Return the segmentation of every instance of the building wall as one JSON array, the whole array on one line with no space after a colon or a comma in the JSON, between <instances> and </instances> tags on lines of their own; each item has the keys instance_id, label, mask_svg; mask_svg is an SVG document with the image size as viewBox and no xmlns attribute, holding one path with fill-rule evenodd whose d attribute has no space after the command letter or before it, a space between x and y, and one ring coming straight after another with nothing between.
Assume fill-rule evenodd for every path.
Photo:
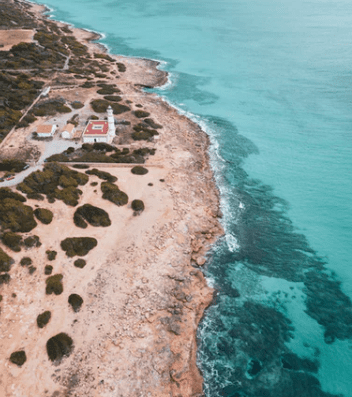
<instances>
[{"instance_id":1,"label":"building wall","mask_svg":"<svg viewBox=\"0 0 352 397\"><path fill-rule=\"evenodd\" d=\"M83 142L86 143L103 142L108 143L108 137L95 137L97 138L89 137L83 137Z\"/></svg>"}]
</instances>

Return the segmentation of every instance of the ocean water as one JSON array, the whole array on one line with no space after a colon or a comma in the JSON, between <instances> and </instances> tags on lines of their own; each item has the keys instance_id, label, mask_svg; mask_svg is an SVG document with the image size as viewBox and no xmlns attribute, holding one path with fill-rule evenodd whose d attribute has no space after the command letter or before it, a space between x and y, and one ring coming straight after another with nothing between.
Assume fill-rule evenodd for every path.
<instances>
[{"instance_id":1,"label":"ocean water","mask_svg":"<svg viewBox=\"0 0 352 397\"><path fill-rule=\"evenodd\" d=\"M46 0L54 18L103 33L103 41L113 53L163 60L163 67L170 72L170 84L156 91L181 111L193 117L208 133L212 141L211 158L222 199L223 221L226 233L211 252L204 270L210 282L218 292L213 304L207 311L198 332L198 363L204 375L206 397L305 397L352 396L352 226L352 2L345 0L250 0L221 0L217 2L206 0L129 0Z\"/></svg>"}]
</instances>

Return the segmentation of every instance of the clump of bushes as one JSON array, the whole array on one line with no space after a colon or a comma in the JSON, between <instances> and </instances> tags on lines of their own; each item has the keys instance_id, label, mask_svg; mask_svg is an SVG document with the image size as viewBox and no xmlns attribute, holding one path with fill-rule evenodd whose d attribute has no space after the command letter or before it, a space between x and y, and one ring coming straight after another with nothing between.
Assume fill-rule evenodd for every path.
<instances>
[{"instance_id":1,"label":"clump of bushes","mask_svg":"<svg viewBox=\"0 0 352 397\"><path fill-rule=\"evenodd\" d=\"M82 102L78 101L74 101L71 103L71 107L75 109L79 109L84 107L84 104Z\"/></svg>"},{"instance_id":2,"label":"clump of bushes","mask_svg":"<svg viewBox=\"0 0 352 397\"><path fill-rule=\"evenodd\" d=\"M144 123L148 124L151 128L155 129L159 129L163 128L162 126L154 122L155 121L151 118L146 118L145 120L144 118Z\"/></svg>"},{"instance_id":3,"label":"clump of bushes","mask_svg":"<svg viewBox=\"0 0 352 397\"><path fill-rule=\"evenodd\" d=\"M42 116L54 115L57 113L68 113L72 111L69 107L65 105L65 100L61 98L55 98L57 99L52 99L46 100L46 101L39 104L35 105L32 111L35 116L44 117Z\"/></svg>"},{"instance_id":4,"label":"clump of bushes","mask_svg":"<svg viewBox=\"0 0 352 397\"><path fill-rule=\"evenodd\" d=\"M47 352L49 359L53 362L59 363L62 361L63 357L67 356L68 357L71 353L73 349L73 340L65 333L60 333L49 339L46 344Z\"/></svg>"},{"instance_id":5,"label":"clump of bushes","mask_svg":"<svg viewBox=\"0 0 352 397\"><path fill-rule=\"evenodd\" d=\"M126 67L123 63L117 62L118 71L120 72L124 72L126 71Z\"/></svg>"},{"instance_id":6,"label":"clump of bushes","mask_svg":"<svg viewBox=\"0 0 352 397\"><path fill-rule=\"evenodd\" d=\"M10 281L10 275L7 273L3 273L5 274L1 274L0 277L0 287L3 284L8 284Z\"/></svg>"},{"instance_id":7,"label":"clump of bushes","mask_svg":"<svg viewBox=\"0 0 352 397\"><path fill-rule=\"evenodd\" d=\"M16 199L12 198L5 198L0 200L0 224L3 229L9 229L13 232L20 232L24 233L30 231L37 226L36 222L33 215L33 209L29 206L25 205L20 201ZM24 196L18 195L22 197Z\"/></svg>"},{"instance_id":8,"label":"clump of bushes","mask_svg":"<svg viewBox=\"0 0 352 397\"><path fill-rule=\"evenodd\" d=\"M15 261L0 248L0 272L7 272L9 271L11 266L14 262Z\"/></svg>"},{"instance_id":9,"label":"clump of bushes","mask_svg":"<svg viewBox=\"0 0 352 397\"><path fill-rule=\"evenodd\" d=\"M84 259L80 258L76 260L75 259L74 266L80 268L84 268L86 264L86 261Z\"/></svg>"},{"instance_id":10,"label":"clump of bushes","mask_svg":"<svg viewBox=\"0 0 352 397\"><path fill-rule=\"evenodd\" d=\"M39 237L35 235L27 237L24 241L24 245L28 248L37 247L39 247L43 244L40 241Z\"/></svg>"},{"instance_id":11,"label":"clump of bushes","mask_svg":"<svg viewBox=\"0 0 352 397\"><path fill-rule=\"evenodd\" d=\"M77 187L80 185L85 185L89 179L87 175L54 162L55 163L49 163L45 165L43 171L35 171L25 178L24 181L16 187L25 194L36 192L37 193L45 194L49 200L54 201L55 199L62 200L66 205L74 206L78 204L78 200L82 192Z\"/></svg>"},{"instance_id":12,"label":"clump of bushes","mask_svg":"<svg viewBox=\"0 0 352 397\"><path fill-rule=\"evenodd\" d=\"M135 211L135 215L140 214L145 208L143 201L138 199L136 199L132 201L131 206L134 211Z\"/></svg>"},{"instance_id":13,"label":"clump of bushes","mask_svg":"<svg viewBox=\"0 0 352 397\"><path fill-rule=\"evenodd\" d=\"M39 328L43 328L47 325L51 318L51 313L50 311L46 311L41 314L37 316L37 324Z\"/></svg>"},{"instance_id":14,"label":"clump of bushes","mask_svg":"<svg viewBox=\"0 0 352 397\"><path fill-rule=\"evenodd\" d=\"M0 171L16 172L21 172L24 168L26 165L26 163L24 161L11 159L7 159L0 161Z\"/></svg>"},{"instance_id":15,"label":"clump of bushes","mask_svg":"<svg viewBox=\"0 0 352 397\"><path fill-rule=\"evenodd\" d=\"M114 176L107 172L99 170L95 168L94 169L86 171L85 173L89 175L94 175L101 179L109 182L112 183L116 181L117 181L117 177Z\"/></svg>"},{"instance_id":16,"label":"clump of bushes","mask_svg":"<svg viewBox=\"0 0 352 397\"><path fill-rule=\"evenodd\" d=\"M27 193L27 198L30 199L39 200L37 201L42 201L44 200L44 196L38 193L29 193L28 195Z\"/></svg>"},{"instance_id":17,"label":"clump of bushes","mask_svg":"<svg viewBox=\"0 0 352 397\"><path fill-rule=\"evenodd\" d=\"M72 166L73 168L82 169L88 169L89 167L89 165L85 164L76 164Z\"/></svg>"},{"instance_id":18,"label":"clump of bushes","mask_svg":"<svg viewBox=\"0 0 352 397\"><path fill-rule=\"evenodd\" d=\"M23 257L20 262L20 265L24 267L25 266L30 266L32 263L32 259L29 257Z\"/></svg>"},{"instance_id":19,"label":"clump of bushes","mask_svg":"<svg viewBox=\"0 0 352 397\"><path fill-rule=\"evenodd\" d=\"M81 307L83 303L83 299L77 294L71 294L68 299L68 303L71 305L74 312L79 312Z\"/></svg>"},{"instance_id":20,"label":"clump of bushes","mask_svg":"<svg viewBox=\"0 0 352 397\"><path fill-rule=\"evenodd\" d=\"M6 232L2 235L1 239L4 244L13 251L16 252L21 252L22 236L12 232Z\"/></svg>"},{"instance_id":21,"label":"clump of bushes","mask_svg":"<svg viewBox=\"0 0 352 397\"><path fill-rule=\"evenodd\" d=\"M107 212L102 209L89 204L85 204L84 206L78 207L74 214L74 223L79 227L86 228L88 224L84 221L86 221L93 226L97 227L101 226L103 227L107 227L111 225L111 221Z\"/></svg>"},{"instance_id":22,"label":"clump of bushes","mask_svg":"<svg viewBox=\"0 0 352 397\"><path fill-rule=\"evenodd\" d=\"M67 238L61 242L61 248L65 251L67 256L69 257L80 256L85 256L91 250L97 246L97 241L95 238L87 237L75 237L71 238Z\"/></svg>"},{"instance_id":23,"label":"clump of bushes","mask_svg":"<svg viewBox=\"0 0 352 397\"><path fill-rule=\"evenodd\" d=\"M53 218L53 214L50 210L42 208L38 208L34 210L34 214L39 221L46 225L50 224Z\"/></svg>"},{"instance_id":24,"label":"clump of bushes","mask_svg":"<svg viewBox=\"0 0 352 397\"><path fill-rule=\"evenodd\" d=\"M27 359L25 351L21 350L23 351L17 351L12 353L10 357L10 361L14 364L20 367L25 363Z\"/></svg>"},{"instance_id":25,"label":"clump of bushes","mask_svg":"<svg viewBox=\"0 0 352 397\"><path fill-rule=\"evenodd\" d=\"M53 250L47 250L46 252L48 260L51 261L55 260L57 255L57 252Z\"/></svg>"},{"instance_id":26,"label":"clump of bushes","mask_svg":"<svg viewBox=\"0 0 352 397\"><path fill-rule=\"evenodd\" d=\"M94 82L86 81L85 83L80 86L80 87L85 88L91 88L95 86L95 83Z\"/></svg>"},{"instance_id":27,"label":"clump of bushes","mask_svg":"<svg viewBox=\"0 0 352 397\"><path fill-rule=\"evenodd\" d=\"M5 188L0 188L0 200L3 200L8 198L16 200L21 202L25 202L26 200L26 198L22 195L18 193L14 192L7 187L3 187Z\"/></svg>"},{"instance_id":28,"label":"clump of bushes","mask_svg":"<svg viewBox=\"0 0 352 397\"><path fill-rule=\"evenodd\" d=\"M151 113L141 110L137 110L133 112L136 117L139 118L145 118L149 116L150 114Z\"/></svg>"},{"instance_id":29,"label":"clump of bushes","mask_svg":"<svg viewBox=\"0 0 352 397\"><path fill-rule=\"evenodd\" d=\"M118 88L117 88L115 84L109 84L102 82L98 82L98 84L97 84L100 88L97 92L98 94L103 95L112 95L116 93L120 93L122 91Z\"/></svg>"},{"instance_id":30,"label":"clump of bushes","mask_svg":"<svg viewBox=\"0 0 352 397\"><path fill-rule=\"evenodd\" d=\"M95 112L100 113L104 113L106 112L109 105L110 105L115 115L123 113L130 110L130 108L129 107L115 102L111 102L107 101L104 99L95 99L90 102L92 108ZM102 91L101 89L97 92Z\"/></svg>"},{"instance_id":31,"label":"clump of bushes","mask_svg":"<svg viewBox=\"0 0 352 397\"><path fill-rule=\"evenodd\" d=\"M36 267L30 266L29 269L29 274L32 274L36 271Z\"/></svg>"},{"instance_id":32,"label":"clump of bushes","mask_svg":"<svg viewBox=\"0 0 352 397\"><path fill-rule=\"evenodd\" d=\"M112 202L118 206L122 206L127 204L128 202L128 198L127 194L123 192L115 185L109 182L102 182L101 187L101 189L103 193L103 198Z\"/></svg>"},{"instance_id":33,"label":"clump of bushes","mask_svg":"<svg viewBox=\"0 0 352 397\"><path fill-rule=\"evenodd\" d=\"M115 102L119 102L123 99L119 96L115 95L106 95L108 96L104 96L104 99L108 101Z\"/></svg>"},{"instance_id":34,"label":"clump of bushes","mask_svg":"<svg viewBox=\"0 0 352 397\"><path fill-rule=\"evenodd\" d=\"M132 134L132 138L135 140L151 140L152 137L160 134L155 130L157 129L150 129L148 124L144 123L139 123L133 127L134 132Z\"/></svg>"},{"instance_id":35,"label":"clump of bushes","mask_svg":"<svg viewBox=\"0 0 352 397\"><path fill-rule=\"evenodd\" d=\"M131 172L136 175L144 175L148 173L149 172L148 169L145 168L141 166L136 166L131 169Z\"/></svg>"},{"instance_id":36,"label":"clump of bushes","mask_svg":"<svg viewBox=\"0 0 352 397\"><path fill-rule=\"evenodd\" d=\"M46 283L46 294L50 295L51 294L60 295L63 291L63 285L62 283L63 275L59 274L57 274L47 278Z\"/></svg>"},{"instance_id":37,"label":"clump of bushes","mask_svg":"<svg viewBox=\"0 0 352 397\"><path fill-rule=\"evenodd\" d=\"M49 265L46 265L44 270L44 274L46 275L50 275L52 274L53 266Z\"/></svg>"}]
</instances>

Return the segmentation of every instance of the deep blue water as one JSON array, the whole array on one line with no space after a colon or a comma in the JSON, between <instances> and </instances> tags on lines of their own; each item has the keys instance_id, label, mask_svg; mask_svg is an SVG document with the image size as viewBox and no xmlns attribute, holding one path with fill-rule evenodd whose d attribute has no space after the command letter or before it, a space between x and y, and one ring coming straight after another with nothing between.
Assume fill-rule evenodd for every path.
<instances>
[{"instance_id":1,"label":"deep blue water","mask_svg":"<svg viewBox=\"0 0 352 397\"><path fill-rule=\"evenodd\" d=\"M188 113L203 126L212 139L211 157L222 199L223 220L227 235L213 249L205 270L209 280L218 291L216 301L208 310L199 330L199 365L204 373L206 396L289 397L352 396L352 274L351 270L352 244L352 116L352 3L345 0L298 0L294 2L286 0L159 1L75 0L46 0L55 18L104 33L103 41L114 53L158 59L166 62L165 69L171 72L171 84L158 92L182 111Z\"/></svg>"}]
</instances>

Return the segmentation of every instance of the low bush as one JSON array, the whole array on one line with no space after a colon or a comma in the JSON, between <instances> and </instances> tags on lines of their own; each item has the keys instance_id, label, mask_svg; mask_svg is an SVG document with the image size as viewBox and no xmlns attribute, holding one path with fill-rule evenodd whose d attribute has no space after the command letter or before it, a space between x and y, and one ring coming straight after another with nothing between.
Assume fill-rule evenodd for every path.
<instances>
[{"instance_id":1,"label":"low bush","mask_svg":"<svg viewBox=\"0 0 352 397\"><path fill-rule=\"evenodd\" d=\"M21 350L23 351L17 351L12 353L10 357L10 361L14 364L20 367L25 363L27 359L25 351Z\"/></svg>"},{"instance_id":2,"label":"low bush","mask_svg":"<svg viewBox=\"0 0 352 397\"><path fill-rule=\"evenodd\" d=\"M152 129L159 129L163 128L162 126L154 122L155 121L151 118L147 118L143 120L145 121L144 122L148 124Z\"/></svg>"},{"instance_id":3,"label":"low bush","mask_svg":"<svg viewBox=\"0 0 352 397\"><path fill-rule=\"evenodd\" d=\"M57 274L47 278L46 283L46 294L50 295L51 294L60 295L63 291L63 285L62 283L63 275L59 274Z\"/></svg>"},{"instance_id":4,"label":"low bush","mask_svg":"<svg viewBox=\"0 0 352 397\"><path fill-rule=\"evenodd\" d=\"M151 113L141 110L137 110L133 112L136 117L139 118L145 118L149 116L150 114Z\"/></svg>"},{"instance_id":5,"label":"low bush","mask_svg":"<svg viewBox=\"0 0 352 397\"><path fill-rule=\"evenodd\" d=\"M91 88L95 86L95 83L94 82L86 81L85 83L80 86L80 87L85 88Z\"/></svg>"},{"instance_id":6,"label":"low bush","mask_svg":"<svg viewBox=\"0 0 352 397\"><path fill-rule=\"evenodd\" d=\"M46 225L50 224L51 223L53 218L53 214L50 210L42 208L38 208L34 210L34 214L39 221Z\"/></svg>"},{"instance_id":7,"label":"low bush","mask_svg":"<svg viewBox=\"0 0 352 397\"><path fill-rule=\"evenodd\" d=\"M29 206L23 204L22 202L12 198L6 198L1 200L0 201L0 224L3 229L9 229L13 232L20 232L24 233L30 231L37 226L36 222L33 215L33 209Z\"/></svg>"},{"instance_id":8,"label":"low bush","mask_svg":"<svg viewBox=\"0 0 352 397\"><path fill-rule=\"evenodd\" d=\"M84 268L86 264L86 261L84 259L80 258L74 261L74 266L80 268Z\"/></svg>"},{"instance_id":9,"label":"low bush","mask_svg":"<svg viewBox=\"0 0 352 397\"><path fill-rule=\"evenodd\" d=\"M30 266L32 263L32 259L29 257L23 257L20 262L20 265L23 266Z\"/></svg>"},{"instance_id":10,"label":"low bush","mask_svg":"<svg viewBox=\"0 0 352 397\"><path fill-rule=\"evenodd\" d=\"M3 273L5 274L0 274L0 287L3 284L8 284L10 281L10 275L7 273Z\"/></svg>"},{"instance_id":11,"label":"low bush","mask_svg":"<svg viewBox=\"0 0 352 397\"><path fill-rule=\"evenodd\" d=\"M123 73L124 72L126 71L126 67L123 63L117 62L118 71Z\"/></svg>"},{"instance_id":12,"label":"low bush","mask_svg":"<svg viewBox=\"0 0 352 397\"><path fill-rule=\"evenodd\" d=\"M14 262L15 261L0 248L0 272L7 272L10 270L11 266Z\"/></svg>"},{"instance_id":13,"label":"low bush","mask_svg":"<svg viewBox=\"0 0 352 397\"><path fill-rule=\"evenodd\" d=\"M65 105L65 100L64 100L60 98L55 98L57 99L52 99L46 100L46 101L39 104L36 104L32 110L32 113L36 116L42 117L45 116L52 115L52 116L58 113L68 113L72 111L69 107Z\"/></svg>"},{"instance_id":14,"label":"low bush","mask_svg":"<svg viewBox=\"0 0 352 397\"><path fill-rule=\"evenodd\" d=\"M92 182L90 185L93 187L97 186L98 184L98 182Z\"/></svg>"},{"instance_id":15,"label":"low bush","mask_svg":"<svg viewBox=\"0 0 352 397\"><path fill-rule=\"evenodd\" d=\"M0 161L0 171L19 172L21 172L24 168L26 165L26 163L19 160L8 159Z\"/></svg>"},{"instance_id":16,"label":"low bush","mask_svg":"<svg viewBox=\"0 0 352 397\"><path fill-rule=\"evenodd\" d=\"M80 109L84 107L84 104L82 102L78 101L74 101L71 103L71 107L75 109Z\"/></svg>"},{"instance_id":17,"label":"low bush","mask_svg":"<svg viewBox=\"0 0 352 397\"><path fill-rule=\"evenodd\" d=\"M87 175L94 175L101 179L109 182L112 183L116 181L117 181L117 177L114 176L107 172L99 170L95 168L94 169L87 171L86 172Z\"/></svg>"},{"instance_id":18,"label":"low bush","mask_svg":"<svg viewBox=\"0 0 352 397\"><path fill-rule=\"evenodd\" d=\"M32 236L27 237L24 241L25 246L28 248L36 247L40 247L42 245L38 236L34 235Z\"/></svg>"},{"instance_id":19,"label":"low bush","mask_svg":"<svg viewBox=\"0 0 352 397\"><path fill-rule=\"evenodd\" d=\"M38 193L28 193L27 196L28 199L32 199L40 201L43 201L44 200L44 196Z\"/></svg>"},{"instance_id":20,"label":"low bush","mask_svg":"<svg viewBox=\"0 0 352 397\"><path fill-rule=\"evenodd\" d=\"M86 164L76 164L71 166L74 168L81 169L86 169L90 168L90 166Z\"/></svg>"},{"instance_id":21,"label":"low bush","mask_svg":"<svg viewBox=\"0 0 352 397\"><path fill-rule=\"evenodd\" d=\"M102 182L101 185L101 189L103 193L103 198L112 202L118 206L122 206L127 204L128 202L128 198L127 194L123 192L115 185L109 182Z\"/></svg>"},{"instance_id":22,"label":"low bush","mask_svg":"<svg viewBox=\"0 0 352 397\"><path fill-rule=\"evenodd\" d=\"M132 201L131 206L134 211L138 213L141 213L145 208L143 201L138 199L136 199Z\"/></svg>"},{"instance_id":23,"label":"low bush","mask_svg":"<svg viewBox=\"0 0 352 397\"><path fill-rule=\"evenodd\" d=\"M51 261L55 260L57 255L57 252L53 250L47 250L46 252L48 260Z\"/></svg>"},{"instance_id":24,"label":"low bush","mask_svg":"<svg viewBox=\"0 0 352 397\"><path fill-rule=\"evenodd\" d=\"M104 96L104 99L108 101L115 102L119 102L123 99L119 96L115 95L106 95L108 96Z\"/></svg>"},{"instance_id":25,"label":"low bush","mask_svg":"<svg viewBox=\"0 0 352 397\"><path fill-rule=\"evenodd\" d=\"M47 325L51 318L51 313L50 311L46 311L41 314L37 316L37 324L39 328L43 328Z\"/></svg>"},{"instance_id":26,"label":"low bush","mask_svg":"<svg viewBox=\"0 0 352 397\"><path fill-rule=\"evenodd\" d=\"M4 244L13 251L16 252L20 252L21 250L22 240L22 236L12 232L6 232L2 235L1 239Z\"/></svg>"},{"instance_id":27,"label":"low bush","mask_svg":"<svg viewBox=\"0 0 352 397\"><path fill-rule=\"evenodd\" d=\"M95 227L103 226L101 227L107 227L111 225L111 221L107 212L100 208L94 206L90 204L85 204L84 206L78 207L74 214L74 222L77 226L82 220L86 221L91 225ZM84 229L87 226L83 226Z\"/></svg>"},{"instance_id":28,"label":"low bush","mask_svg":"<svg viewBox=\"0 0 352 397\"><path fill-rule=\"evenodd\" d=\"M149 172L148 169L145 168L141 166L136 166L131 169L131 172L136 175L144 175L148 173Z\"/></svg>"},{"instance_id":29,"label":"low bush","mask_svg":"<svg viewBox=\"0 0 352 397\"><path fill-rule=\"evenodd\" d=\"M30 266L29 269L29 274L31 275L32 274L36 271L36 267Z\"/></svg>"},{"instance_id":30,"label":"low bush","mask_svg":"<svg viewBox=\"0 0 352 397\"><path fill-rule=\"evenodd\" d=\"M46 265L44 270L44 274L47 275L51 275L53 270L53 266L49 265Z\"/></svg>"},{"instance_id":31,"label":"low bush","mask_svg":"<svg viewBox=\"0 0 352 397\"><path fill-rule=\"evenodd\" d=\"M97 246L97 241L95 238L87 237L75 237L71 238L67 238L61 242L61 248L65 251L67 256L69 257L80 256L85 256L91 250Z\"/></svg>"},{"instance_id":32,"label":"low bush","mask_svg":"<svg viewBox=\"0 0 352 397\"><path fill-rule=\"evenodd\" d=\"M7 198L16 200L22 202L26 202L26 198L22 195L13 191L6 187L2 188L0 188L0 200L2 200L7 199Z\"/></svg>"},{"instance_id":33,"label":"low bush","mask_svg":"<svg viewBox=\"0 0 352 397\"><path fill-rule=\"evenodd\" d=\"M83 299L77 294L71 294L68 299L68 302L71 306L74 312L79 312L81 307L83 303Z\"/></svg>"},{"instance_id":34,"label":"low bush","mask_svg":"<svg viewBox=\"0 0 352 397\"><path fill-rule=\"evenodd\" d=\"M49 359L53 362L60 363L65 356L69 356L73 350L73 340L65 333L61 333L56 335L48 340L46 346L47 352Z\"/></svg>"}]
</instances>

